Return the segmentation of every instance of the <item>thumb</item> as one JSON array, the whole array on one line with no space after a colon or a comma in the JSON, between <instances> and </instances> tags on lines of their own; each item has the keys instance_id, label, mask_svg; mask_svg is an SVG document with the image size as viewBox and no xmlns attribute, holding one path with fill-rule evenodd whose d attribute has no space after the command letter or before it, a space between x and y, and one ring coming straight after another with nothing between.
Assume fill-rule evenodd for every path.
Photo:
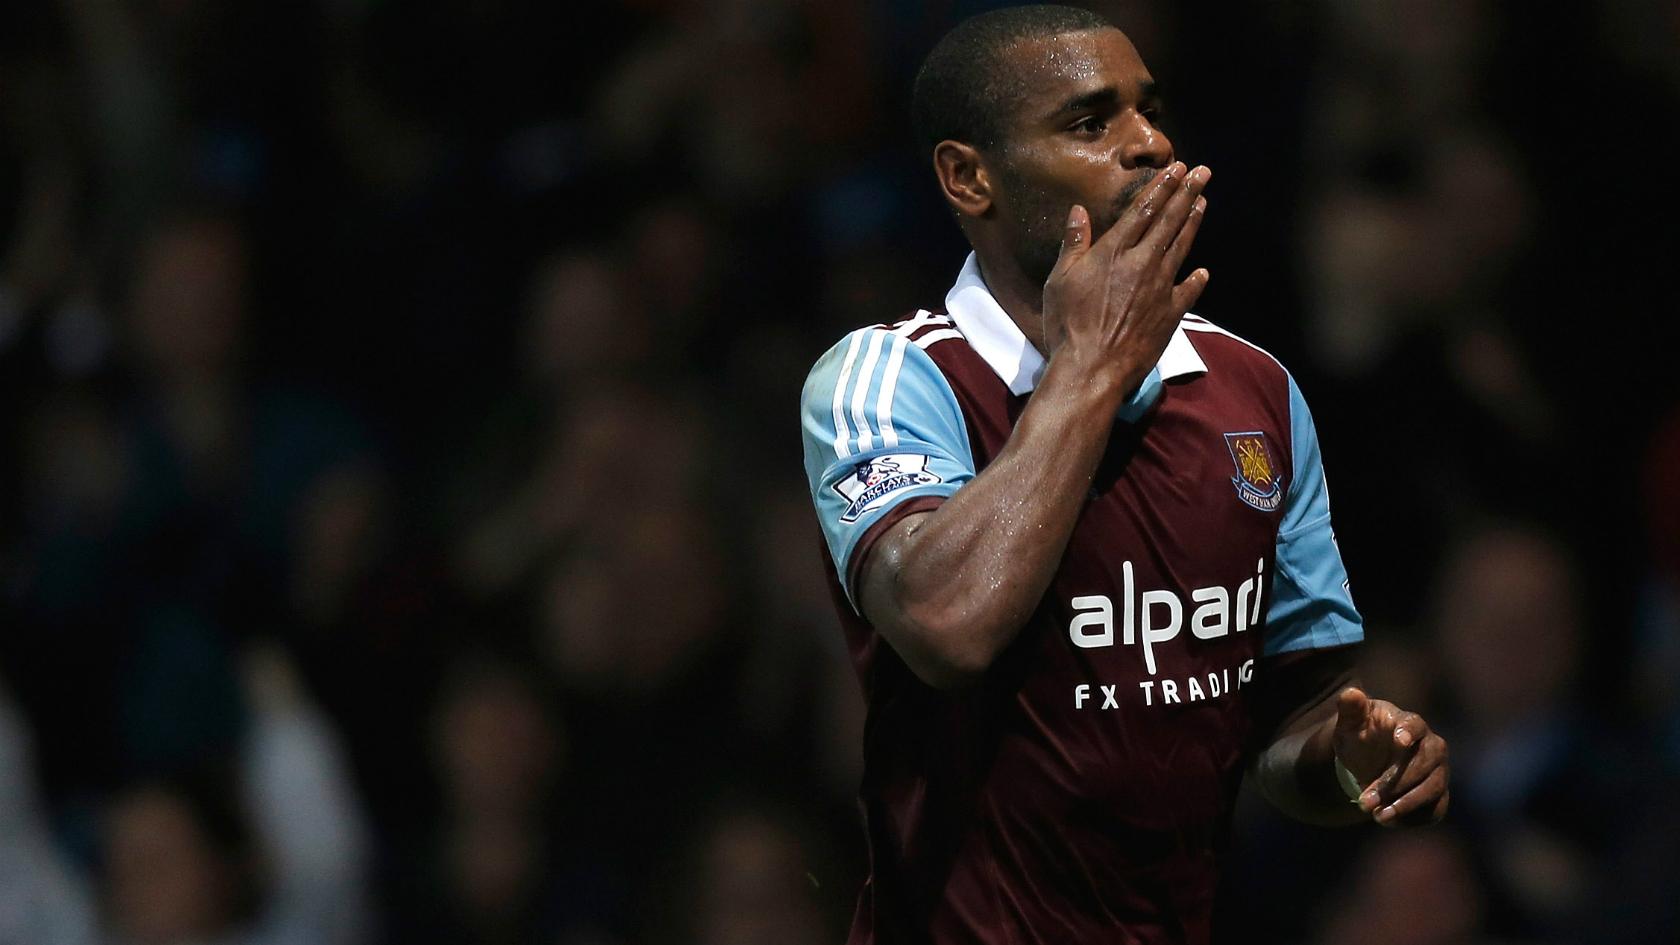
<instances>
[{"instance_id":1,"label":"thumb","mask_svg":"<svg viewBox=\"0 0 1680 945\"><path fill-rule=\"evenodd\" d=\"M1337 711L1336 734L1348 737L1357 737L1365 723L1368 712L1370 699L1359 687L1348 687L1339 694L1337 702Z\"/></svg>"},{"instance_id":2,"label":"thumb","mask_svg":"<svg viewBox=\"0 0 1680 945\"><path fill-rule=\"evenodd\" d=\"M1088 251L1091 241L1091 228L1089 214L1083 206L1075 204L1070 210L1066 223L1057 265L1060 267Z\"/></svg>"}]
</instances>

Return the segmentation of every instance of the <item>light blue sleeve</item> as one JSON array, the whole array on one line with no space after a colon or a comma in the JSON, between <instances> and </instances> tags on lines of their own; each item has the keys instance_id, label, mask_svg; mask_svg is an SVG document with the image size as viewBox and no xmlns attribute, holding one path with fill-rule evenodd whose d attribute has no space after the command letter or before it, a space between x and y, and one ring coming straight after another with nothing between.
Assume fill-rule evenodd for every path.
<instances>
[{"instance_id":1,"label":"light blue sleeve","mask_svg":"<svg viewBox=\"0 0 1680 945\"><path fill-rule=\"evenodd\" d=\"M1126 423L1136 424L1160 396L1164 383L1159 366L1151 369L1136 391L1122 404L1116 414L1117 419Z\"/></svg>"},{"instance_id":2,"label":"light blue sleeve","mask_svg":"<svg viewBox=\"0 0 1680 945\"><path fill-rule=\"evenodd\" d=\"M833 564L849 598L854 593L848 582L850 558L862 536L895 506L911 498L950 495L976 475L965 422L951 386L929 356L906 337L882 328L865 328L850 333L820 359L809 374L802 393L803 452L808 484Z\"/></svg>"},{"instance_id":3,"label":"light blue sleeve","mask_svg":"<svg viewBox=\"0 0 1680 945\"><path fill-rule=\"evenodd\" d=\"M1347 575L1334 536L1320 451L1314 422L1293 376L1289 378L1293 475L1284 501L1277 543L1273 594L1266 622L1265 655L1357 643L1364 639L1363 622L1351 599Z\"/></svg>"}]
</instances>

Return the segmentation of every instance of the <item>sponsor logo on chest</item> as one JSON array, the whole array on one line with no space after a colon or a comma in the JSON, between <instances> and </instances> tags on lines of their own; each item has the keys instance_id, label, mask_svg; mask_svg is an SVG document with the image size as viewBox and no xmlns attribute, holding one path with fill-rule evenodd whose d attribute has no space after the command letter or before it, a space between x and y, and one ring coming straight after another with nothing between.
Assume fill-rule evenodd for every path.
<instances>
[{"instance_id":1,"label":"sponsor logo on chest","mask_svg":"<svg viewBox=\"0 0 1680 945\"><path fill-rule=\"evenodd\" d=\"M1188 603L1173 589L1136 589L1132 562L1123 561L1118 620L1115 601L1106 595L1074 596L1070 602L1074 614L1068 626L1069 641L1080 648L1100 648L1120 645L1141 647L1144 665L1151 677L1158 676L1157 648L1173 643L1187 626L1195 640L1214 641L1260 625L1265 561L1258 558L1254 575L1233 587L1215 585L1191 589ZM1208 674L1205 685L1200 678L1145 680L1139 683L1140 698L1148 705L1156 704L1157 682L1162 703L1179 703L1181 690L1189 701L1220 697L1250 680L1254 663L1250 659L1237 668L1237 687L1233 687L1229 671ZM1075 688L1075 708L1084 708L1093 695L1091 684L1081 684ZM1116 708L1114 686L1101 685L1104 707Z\"/></svg>"},{"instance_id":2,"label":"sponsor logo on chest","mask_svg":"<svg viewBox=\"0 0 1680 945\"><path fill-rule=\"evenodd\" d=\"M1178 637L1185 624L1185 602L1176 592L1166 589L1134 591L1134 569L1130 560L1122 563L1120 642L1126 645L1141 645L1147 672L1157 674L1155 648ZM1189 593L1193 607L1188 622L1193 637L1203 640L1213 640L1245 631L1260 622L1264 558L1258 560L1255 575L1233 588L1218 586L1195 588ZM1115 604L1106 594L1072 597L1071 604L1075 614L1069 626L1069 636L1074 645L1085 648L1111 647L1116 644Z\"/></svg>"}]
</instances>

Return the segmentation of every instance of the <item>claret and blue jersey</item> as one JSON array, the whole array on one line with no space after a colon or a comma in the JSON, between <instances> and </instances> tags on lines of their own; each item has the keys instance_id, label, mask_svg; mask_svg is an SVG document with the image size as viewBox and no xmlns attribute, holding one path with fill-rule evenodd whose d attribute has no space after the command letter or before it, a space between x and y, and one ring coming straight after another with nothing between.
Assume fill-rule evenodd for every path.
<instances>
[{"instance_id":1,"label":"claret and blue jersey","mask_svg":"<svg viewBox=\"0 0 1680 945\"><path fill-rule=\"evenodd\" d=\"M904 515L935 507L983 470L1006 442L1046 363L990 295L971 255L941 312L919 311L904 322L855 330L817 361L803 391L804 464L829 555L835 600L869 704L862 795L872 859L851 942L1205 941L1223 840L1252 739L1252 694L1264 684L1269 656L1359 642L1363 632L1334 539L1315 429L1297 384L1271 355L1194 315L1183 319L1153 371L1121 410L1092 489L1049 590L1029 623L972 690L938 691L920 682L855 609L853 581L873 541Z\"/></svg>"}]
</instances>

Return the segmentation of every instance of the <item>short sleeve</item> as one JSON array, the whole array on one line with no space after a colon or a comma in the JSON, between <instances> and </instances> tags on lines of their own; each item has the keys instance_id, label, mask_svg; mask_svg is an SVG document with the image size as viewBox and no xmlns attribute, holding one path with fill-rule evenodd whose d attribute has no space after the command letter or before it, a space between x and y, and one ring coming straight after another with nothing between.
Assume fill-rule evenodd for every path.
<instances>
[{"instance_id":1,"label":"short sleeve","mask_svg":"<svg viewBox=\"0 0 1680 945\"><path fill-rule=\"evenodd\" d=\"M1283 505L1277 542L1274 587L1266 622L1265 655L1351 644L1363 641L1363 622L1350 596L1349 583L1332 528L1326 485L1315 424L1293 376L1289 378L1293 475Z\"/></svg>"},{"instance_id":2,"label":"short sleeve","mask_svg":"<svg viewBox=\"0 0 1680 945\"><path fill-rule=\"evenodd\" d=\"M953 390L933 360L905 336L880 327L854 331L818 360L807 378L802 395L803 454L808 483L833 565L849 598L854 594L849 579L851 558L864 535L902 502L920 497L947 497L976 475L966 427Z\"/></svg>"}]
</instances>

